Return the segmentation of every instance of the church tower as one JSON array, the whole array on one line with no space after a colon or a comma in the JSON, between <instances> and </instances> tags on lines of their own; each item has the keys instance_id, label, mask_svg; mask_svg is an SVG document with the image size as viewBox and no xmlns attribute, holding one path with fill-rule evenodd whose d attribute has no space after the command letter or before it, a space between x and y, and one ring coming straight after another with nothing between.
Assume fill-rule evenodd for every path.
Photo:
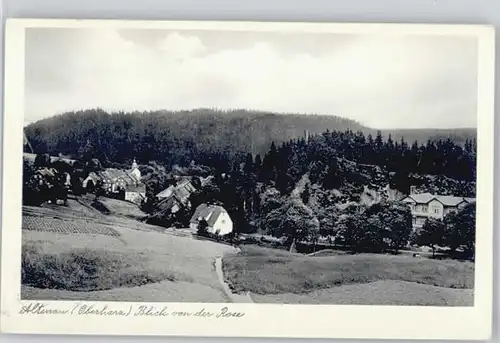
<instances>
[{"instance_id":1,"label":"church tower","mask_svg":"<svg viewBox=\"0 0 500 343\"><path fill-rule=\"evenodd\" d=\"M133 160L132 167L129 173L134 175L139 182L141 179L141 173L138 167L138 165L135 158Z\"/></svg>"}]
</instances>

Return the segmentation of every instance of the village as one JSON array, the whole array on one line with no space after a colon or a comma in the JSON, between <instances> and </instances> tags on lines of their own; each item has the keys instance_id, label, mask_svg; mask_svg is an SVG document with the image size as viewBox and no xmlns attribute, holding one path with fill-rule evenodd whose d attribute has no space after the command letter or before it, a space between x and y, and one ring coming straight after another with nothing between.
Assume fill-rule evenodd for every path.
<instances>
[{"instance_id":1,"label":"village","mask_svg":"<svg viewBox=\"0 0 500 343\"><path fill-rule=\"evenodd\" d=\"M129 202L139 208L147 203L146 192L146 186L141 177L141 172L135 158L132 163L130 169L104 168L100 170L90 171L84 178L80 177L77 181L81 186L78 192L74 192L73 183L77 177L72 169L75 165L75 160L62 157L47 156L24 153L24 160L34 166L34 172L29 181L37 185L42 201L49 204L66 205L68 197L84 194L94 194L96 202L101 196ZM197 234L200 222L204 222L207 232L216 236L224 236L233 232L233 224L227 212L223 207L210 204L201 204L194 211L188 228L178 228L188 230ZM174 214L182 208L192 208L188 198L197 188L192 184L193 177L179 176L174 179L172 185L155 195L156 204L155 209L162 211L167 211ZM199 176L198 181L199 187L206 185L212 177L203 178ZM39 162L44 159L47 163Z\"/></svg>"},{"instance_id":2,"label":"village","mask_svg":"<svg viewBox=\"0 0 500 343\"><path fill-rule=\"evenodd\" d=\"M338 189L328 190L328 184L313 184L315 169L311 168L282 194L276 188L280 183L249 183L259 159L247 154L245 162L235 164L230 171L211 169L193 162L183 167L175 165L169 170L155 161L132 159L127 163L102 163L99 159L84 154L78 159L63 155L35 154L25 136L23 202L23 297L30 299L69 299L73 297L103 300L110 299L155 301L252 302L290 303L384 303L461 305L471 303L474 262L474 236L470 234L475 208L475 198L440 194L429 190L446 189L454 180L432 181L430 189L413 184L406 193L393 188L388 172L375 165L357 163L337 157L340 168L335 177ZM356 295L380 287L381 297L368 298ZM352 298L344 296L352 287L361 287ZM325 195L334 207L321 204ZM256 204L267 213L255 212ZM411 296L406 296L408 287L414 288ZM57 242L57 251L51 251L53 242ZM253 193L245 195L245 187ZM437 291L435 296L425 295Z\"/></svg>"},{"instance_id":3,"label":"village","mask_svg":"<svg viewBox=\"0 0 500 343\"><path fill-rule=\"evenodd\" d=\"M37 155L30 153L24 153L24 160L33 165L35 171L31 181L38 185L43 200L50 204L65 205L68 196L76 196L80 194L94 194L96 202L101 196L124 201L141 208L147 203L146 188L137 162L134 158L129 169L107 168L100 167L99 161L93 161L94 165L93 169L86 174L79 173L75 164L75 160L62 156ZM154 196L154 210L158 213L168 213L173 215L181 209L190 211L192 215L188 226L174 228L179 232L188 232L192 234L209 235L217 239L229 235L234 239L234 232L233 221L225 208L219 205L203 203L194 208L190 202L191 194L209 184L214 177L180 176L175 175L172 184ZM411 210L413 230L421 229L428 218L443 220L446 215L452 212L456 213L466 205L475 203L475 198L433 194L426 192L420 192L412 185L409 194L392 195L393 200L400 201L408 205ZM255 242L254 238L262 242L273 242L277 239L263 234L240 234L241 241ZM318 242L323 242L324 247L328 247L333 237L319 237ZM76 194L72 182L76 182L82 185ZM380 201L380 194L367 193Z\"/></svg>"}]
</instances>

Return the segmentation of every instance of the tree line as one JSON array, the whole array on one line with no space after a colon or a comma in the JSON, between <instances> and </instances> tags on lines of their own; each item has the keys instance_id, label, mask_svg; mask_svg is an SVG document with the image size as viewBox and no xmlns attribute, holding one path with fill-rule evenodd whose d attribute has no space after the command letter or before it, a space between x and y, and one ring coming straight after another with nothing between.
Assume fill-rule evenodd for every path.
<instances>
[{"instance_id":1,"label":"tree line","mask_svg":"<svg viewBox=\"0 0 500 343\"><path fill-rule=\"evenodd\" d=\"M475 252L476 226L476 204L472 203L467 205L458 212L451 212L445 216L443 220L432 218L427 219L421 229L413 233L410 238L411 243L417 245L431 246L433 256L435 255L437 247L444 246L449 247L451 254L455 254L458 248L462 249L466 258L474 258Z\"/></svg>"},{"instance_id":2,"label":"tree line","mask_svg":"<svg viewBox=\"0 0 500 343\"><path fill-rule=\"evenodd\" d=\"M102 163L111 162L126 163L134 157L147 161L154 160L168 167L177 164L189 163L192 159L201 164L220 151L236 154L251 153L265 155L273 141L278 145L289 140L303 136L305 129L314 135L321 133L326 129L343 132L347 130L375 136L377 131L365 127L355 121L332 115L317 115L283 114L245 110L236 110L226 111L214 109L201 109L189 111L119 112L109 113L100 109L91 109L83 111L69 112L35 122L25 127L25 131L35 153L64 154L77 158L87 144L91 144L100 155L96 156ZM403 130L381 131L386 140L392 132L392 139L398 142L402 136L408 142L418 141L424 143L429 140L433 141L450 139L462 147L467 140L475 138L475 131L471 129L458 129L442 130L422 129L420 130Z\"/></svg>"},{"instance_id":3,"label":"tree line","mask_svg":"<svg viewBox=\"0 0 500 343\"><path fill-rule=\"evenodd\" d=\"M252 149L252 137L238 138L234 144L230 140L237 136L245 136L245 126L257 127L253 116L235 115L224 119L215 111L188 115L179 120L172 115L121 113L111 115L99 110L72 113L34 124L26 128L27 135L34 149L39 152L66 153L84 162L98 160L102 167L128 165L134 157L139 160L147 188L147 200L144 209L151 214L151 218L169 225L176 222L183 226L189 222L190 212L186 209L175 214L158 212L155 206L155 195L171 183L171 171L177 170L187 175L214 176L213 182L191 195L192 209L203 202L223 205L230 215L238 232L263 232L278 236L287 236L294 240L316 240L319 235L344 237L344 244L358 250L375 249L400 249L410 231L408 208L398 203L387 202L373 207L362 206L339 209L337 205L352 202L359 202L365 186L380 188L388 184L404 193L414 184L417 176L436 176L428 182L440 185L445 180L451 195L475 197L476 157L476 140L467 138L460 144L448 138L410 143L403 137L395 141L391 135L385 137L381 131L366 134L361 130L354 131L349 129L329 131L279 142L269 141L268 149L256 154ZM300 192L300 197L291 196L299 181L306 173L309 180ZM263 127L261 131L268 137L274 130ZM238 124L225 125L232 121Z\"/></svg>"},{"instance_id":4,"label":"tree line","mask_svg":"<svg viewBox=\"0 0 500 343\"><path fill-rule=\"evenodd\" d=\"M380 130L374 139L370 134L366 137L361 131L355 132L348 130L344 132L334 131L312 136L307 142L303 139L294 140L284 143L278 148L273 144L270 150L264 157L262 164L262 177L275 181L279 189L285 192L307 171L311 171L311 177L326 188L337 188L345 181L357 182L353 178L360 177L359 173L354 173L350 169L345 173L341 172L350 165L345 160L361 165L379 166L393 175L392 179L394 186L404 192L409 192L410 174L445 176L461 182L475 182L476 174L476 154L477 144L475 139L466 140L463 147L448 139L444 140L429 141L424 144L414 142L410 145L403 138L398 142L394 142L390 135L385 141ZM256 156L255 166L260 168L260 156ZM358 180L362 182L367 180Z\"/></svg>"}]
</instances>

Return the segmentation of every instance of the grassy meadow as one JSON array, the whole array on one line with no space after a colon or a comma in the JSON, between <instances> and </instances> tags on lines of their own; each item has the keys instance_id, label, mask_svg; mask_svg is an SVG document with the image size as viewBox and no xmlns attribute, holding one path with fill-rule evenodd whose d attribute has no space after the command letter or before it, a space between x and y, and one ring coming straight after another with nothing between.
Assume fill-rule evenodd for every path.
<instances>
[{"instance_id":1,"label":"grassy meadow","mask_svg":"<svg viewBox=\"0 0 500 343\"><path fill-rule=\"evenodd\" d=\"M105 199L113 214L103 215L83 201L69 201L68 207L54 209L49 207L24 207L23 212L22 282L21 299L52 300L137 301L152 302L231 302L230 298L223 288L214 264L217 257L222 257L223 277L234 293L249 294L255 303L404 305L467 306L473 305L474 264L470 262L417 258L407 255L360 254L352 255L342 251L328 250L306 255L252 245L242 245L239 250L224 244L164 233L161 228L143 223L123 215L125 204Z\"/></svg>"},{"instance_id":2,"label":"grassy meadow","mask_svg":"<svg viewBox=\"0 0 500 343\"><path fill-rule=\"evenodd\" d=\"M462 296L467 297L467 302L472 301L472 290L474 286L474 263L448 260L417 259L413 257L375 254L342 255L332 256L308 256L254 246L245 246L241 252L228 254L224 259L224 273L235 292L250 291L255 301L270 302L315 303L356 303L363 304L374 302L404 304L441 304L444 296L445 303L459 303ZM387 298L387 294L395 294L396 298L392 297Z\"/></svg>"},{"instance_id":3,"label":"grassy meadow","mask_svg":"<svg viewBox=\"0 0 500 343\"><path fill-rule=\"evenodd\" d=\"M22 298L42 300L68 300L72 299L114 301L228 302L215 272L214 262L215 258L235 249L229 246L206 241L199 241L158 232L158 228L129 219L116 217L112 215L97 217L91 221L84 220L77 212L73 212L70 201L70 208L59 209L52 218L50 209L29 209L30 216L40 215L36 221L25 221L31 225L36 222L41 228L23 228L22 263ZM89 234L89 232L106 232L105 227L112 227L119 235ZM50 220L50 231L45 231L44 221ZM75 228L82 231L74 232ZM59 222L60 228L56 227Z\"/></svg>"}]
</instances>

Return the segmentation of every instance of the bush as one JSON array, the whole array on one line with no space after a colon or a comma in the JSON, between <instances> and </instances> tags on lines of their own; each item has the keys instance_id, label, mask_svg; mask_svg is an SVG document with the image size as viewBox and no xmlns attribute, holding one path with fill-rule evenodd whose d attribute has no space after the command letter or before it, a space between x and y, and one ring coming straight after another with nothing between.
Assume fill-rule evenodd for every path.
<instances>
[{"instance_id":1,"label":"bush","mask_svg":"<svg viewBox=\"0 0 500 343\"><path fill-rule=\"evenodd\" d=\"M120 287L133 287L164 280L175 281L175 277L170 274L159 272L151 272L140 267L141 263L139 256L127 256L122 253L104 250L76 249L58 254L44 252L38 245L32 242L23 244L21 278L22 284L39 288L48 288L75 291L90 291L105 290Z\"/></svg>"},{"instance_id":2,"label":"bush","mask_svg":"<svg viewBox=\"0 0 500 343\"><path fill-rule=\"evenodd\" d=\"M106 206L101 202L97 200L94 200L91 204L91 206L99 211L104 214L110 214L111 212L108 208L107 206Z\"/></svg>"},{"instance_id":3,"label":"bush","mask_svg":"<svg viewBox=\"0 0 500 343\"><path fill-rule=\"evenodd\" d=\"M206 220L204 219L203 219L198 223L197 234L200 236L204 237L208 237L209 235L208 228L208 224Z\"/></svg>"}]
</instances>

